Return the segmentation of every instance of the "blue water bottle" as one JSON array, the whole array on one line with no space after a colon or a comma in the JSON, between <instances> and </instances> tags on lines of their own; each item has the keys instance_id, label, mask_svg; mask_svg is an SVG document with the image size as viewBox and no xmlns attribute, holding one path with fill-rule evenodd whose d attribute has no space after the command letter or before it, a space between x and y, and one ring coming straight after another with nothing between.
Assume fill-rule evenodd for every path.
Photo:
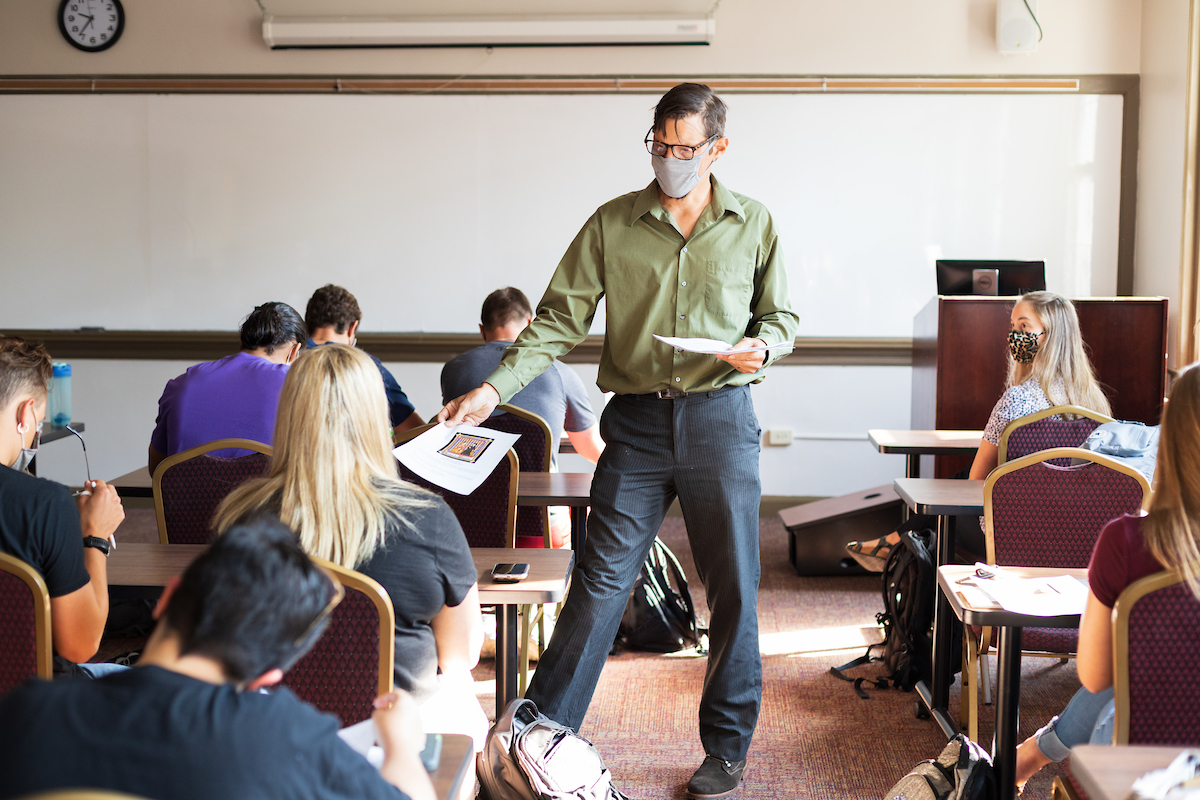
<instances>
[{"instance_id":1,"label":"blue water bottle","mask_svg":"<svg viewBox=\"0 0 1200 800\"><path fill-rule=\"evenodd\" d=\"M71 412L71 379L72 369L70 364L55 361L52 365L52 380L49 399L50 410L47 415L52 426L61 427L68 425L72 421Z\"/></svg>"}]
</instances>

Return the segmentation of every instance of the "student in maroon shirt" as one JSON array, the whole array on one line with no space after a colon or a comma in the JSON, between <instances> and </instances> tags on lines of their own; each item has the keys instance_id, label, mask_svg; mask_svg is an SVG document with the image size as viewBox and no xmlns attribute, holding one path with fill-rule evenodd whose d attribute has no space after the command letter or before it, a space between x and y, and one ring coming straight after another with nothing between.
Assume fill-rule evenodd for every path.
<instances>
[{"instance_id":1,"label":"student in maroon shirt","mask_svg":"<svg viewBox=\"0 0 1200 800\"><path fill-rule=\"evenodd\" d=\"M159 403L159 412L149 446L148 463L151 473L168 456L223 438L242 438L271 444L279 395L289 366L305 348L307 330L303 319L291 306L280 302L269 302L255 308L240 326L240 352L215 361L198 364L168 382ZM238 458L248 450L213 450L213 456Z\"/></svg>"},{"instance_id":2,"label":"student in maroon shirt","mask_svg":"<svg viewBox=\"0 0 1200 800\"><path fill-rule=\"evenodd\" d=\"M1124 515L1107 524L1097 541L1089 567L1089 599L1080 625L1077 668L1082 687L1064 711L1018 747L1016 775L1018 786L1051 761L1063 761L1077 744L1112 744L1113 672L1112 609L1122 591L1136 580L1166 569L1175 569L1186 578L1193 594L1200 601L1200 369L1190 368L1175 381L1163 414L1154 491L1146 516Z\"/></svg>"}]
</instances>

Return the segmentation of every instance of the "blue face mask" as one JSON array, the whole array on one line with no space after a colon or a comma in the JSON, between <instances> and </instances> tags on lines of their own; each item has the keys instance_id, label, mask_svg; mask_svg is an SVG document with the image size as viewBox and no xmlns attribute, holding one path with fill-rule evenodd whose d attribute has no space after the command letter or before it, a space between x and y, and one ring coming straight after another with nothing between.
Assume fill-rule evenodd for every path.
<instances>
[{"instance_id":1,"label":"blue face mask","mask_svg":"<svg viewBox=\"0 0 1200 800\"><path fill-rule=\"evenodd\" d=\"M30 448L22 447L21 452L16 461L10 467L19 472L25 472L36 455L39 445L44 422L37 422L36 431ZM17 429L22 438L22 444L25 430L23 425L18 425Z\"/></svg>"}]
</instances>

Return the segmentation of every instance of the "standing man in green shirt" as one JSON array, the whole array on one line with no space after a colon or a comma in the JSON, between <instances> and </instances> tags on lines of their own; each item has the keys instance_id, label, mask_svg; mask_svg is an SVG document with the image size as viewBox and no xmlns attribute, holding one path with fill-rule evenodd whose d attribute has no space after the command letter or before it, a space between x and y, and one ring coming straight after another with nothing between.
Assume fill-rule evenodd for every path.
<instances>
[{"instance_id":1,"label":"standing man in green shirt","mask_svg":"<svg viewBox=\"0 0 1200 800\"><path fill-rule=\"evenodd\" d=\"M791 306L778 235L768 211L755 201L727 190L711 173L712 165L727 151L724 104L708 86L684 83L660 99L646 141L656 178L649 186L606 203L586 223L559 264L534 318L483 385L445 405L439 420L476 425L586 336L601 297L607 297L607 330L598 373L599 388L616 393L602 414L601 433L606 445L593 481L588 535L565 607L527 694L550 718L580 728L633 585L672 499L679 497L697 569L706 589L710 612L710 653L699 712L699 730L706 757L688 784L689 797L706 799L730 796L740 785L761 702L762 683L757 620L760 431L747 384L763 380L763 368L790 348L715 356L682 352L653 339L651 334L721 339L740 348L792 342L799 321Z\"/></svg>"}]
</instances>

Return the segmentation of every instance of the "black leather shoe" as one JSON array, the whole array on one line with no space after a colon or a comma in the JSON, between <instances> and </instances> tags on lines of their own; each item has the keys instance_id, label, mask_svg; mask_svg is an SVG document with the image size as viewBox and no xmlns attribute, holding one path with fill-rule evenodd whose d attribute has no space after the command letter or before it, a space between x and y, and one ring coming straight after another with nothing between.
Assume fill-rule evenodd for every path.
<instances>
[{"instance_id":1,"label":"black leather shoe","mask_svg":"<svg viewBox=\"0 0 1200 800\"><path fill-rule=\"evenodd\" d=\"M711 800L715 798L725 798L736 792L741 782L746 765L746 760L731 762L708 755L693 775L687 787L687 797L699 800Z\"/></svg>"}]
</instances>

